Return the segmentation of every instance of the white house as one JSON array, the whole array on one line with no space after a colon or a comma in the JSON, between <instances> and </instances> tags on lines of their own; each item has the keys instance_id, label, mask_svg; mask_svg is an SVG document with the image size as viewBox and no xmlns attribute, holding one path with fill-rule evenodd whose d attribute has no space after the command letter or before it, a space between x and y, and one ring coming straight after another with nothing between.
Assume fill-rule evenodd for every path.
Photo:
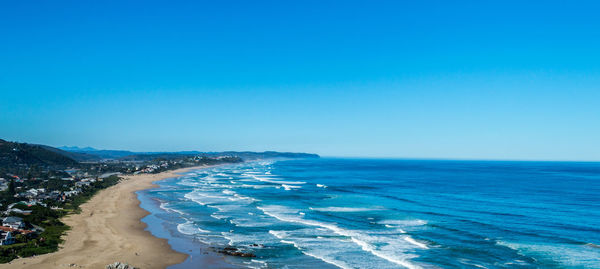
<instances>
[{"instance_id":1,"label":"white house","mask_svg":"<svg viewBox=\"0 0 600 269\"><path fill-rule=\"evenodd\" d=\"M15 243L15 239L12 234L11 232L0 232L0 245L10 245Z\"/></svg>"}]
</instances>

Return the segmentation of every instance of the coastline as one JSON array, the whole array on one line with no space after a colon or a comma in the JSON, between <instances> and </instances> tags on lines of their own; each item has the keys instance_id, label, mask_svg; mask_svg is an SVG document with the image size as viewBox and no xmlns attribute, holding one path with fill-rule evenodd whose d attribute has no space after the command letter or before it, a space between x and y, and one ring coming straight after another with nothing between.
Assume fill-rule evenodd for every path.
<instances>
[{"instance_id":1,"label":"coastline","mask_svg":"<svg viewBox=\"0 0 600 269\"><path fill-rule=\"evenodd\" d=\"M64 223L72 228L63 236L64 241L57 252L50 253L34 257L20 258L6 264L0 264L0 268L103 268L107 265L117 261L128 263L136 267L147 269L154 268L165 268L171 265L182 263L187 259L188 255L173 250L166 239L156 237L147 229L147 224L141 220L151 213L141 207L136 192L157 187L153 182L172 177L176 177L181 173L192 170L205 168L209 166L198 166L168 171L156 174L145 174L122 176L123 180L117 184L106 189L102 190L81 206L81 213L69 215L63 218Z\"/></svg>"}]
</instances>

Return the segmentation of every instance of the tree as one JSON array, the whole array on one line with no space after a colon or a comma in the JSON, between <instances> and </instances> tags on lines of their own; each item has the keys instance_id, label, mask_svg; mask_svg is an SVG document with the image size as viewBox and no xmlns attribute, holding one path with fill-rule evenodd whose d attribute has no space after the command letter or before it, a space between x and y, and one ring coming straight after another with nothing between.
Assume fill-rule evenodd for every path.
<instances>
[{"instance_id":1,"label":"tree","mask_svg":"<svg viewBox=\"0 0 600 269\"><path fill-rule=\"evenodd\" d=\"M14 196L16 193L15 188L15 184L13 179L10 179L8 186L8 190L7 190L9 195L11 196L9 197L14 197Z\"/></svg>"}]
</instances>

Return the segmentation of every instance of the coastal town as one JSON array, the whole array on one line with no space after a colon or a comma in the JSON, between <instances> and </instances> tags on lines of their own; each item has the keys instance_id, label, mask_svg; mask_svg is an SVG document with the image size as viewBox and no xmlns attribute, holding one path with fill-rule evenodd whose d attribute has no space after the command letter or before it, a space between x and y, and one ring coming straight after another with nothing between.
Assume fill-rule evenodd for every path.
<instances>
[{"instance_id":1,"label":"coastal town","mask_svg":"<svg viewBox=\"0 0 600 269\"><path fill-rule=\"evenodd\" d=\"M125 159L103 159L92 162L83 162L72 158L75 154L43 146L11 142L0 140L0 263L6 263L20 257L28 257L56 251L62 241L61 236L70 228L59 220L68 214L79 213L79 206L88 200L97 192L120 182L123 175L153 174L186 167L224 163L242 162L242 158L231 155L206 156L183 154L172 154L167 157L163 156Z\"/></svg>"},{"instance_id":2,"label":"coastal town","mask_svg":"<svg viewBox=\"0 0 600 269\"><path fill-rule=\"evenodd\" d=\"M58 148L42 145L6 141L0 139L0 263L9 263L18 258L30 257L57 251L62 243L65 232L73 228L63 223L62 218L70 214L77 214L81 212L80 205L84 204L100 191L122 182L127 178L143 176L148 179L160 173L185 168L224 164L232 164L248 161L277 158L319 157L315 154L276 152L199 152L195 151L177 152L134 152L118 150L98 150L91 148L66 147Z\"/></svg>"}]
</instances>

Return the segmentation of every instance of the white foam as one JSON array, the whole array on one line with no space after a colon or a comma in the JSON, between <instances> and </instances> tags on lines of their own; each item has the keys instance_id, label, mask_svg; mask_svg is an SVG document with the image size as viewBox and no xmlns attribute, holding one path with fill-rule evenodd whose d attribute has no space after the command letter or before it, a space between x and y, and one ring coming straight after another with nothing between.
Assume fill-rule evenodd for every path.
<instances>
[{"instance_id":1,"label":"white foam","mask_svg":"<svg viewBox=\"0 0 600 269\"><path fill-rule=\"evenodd\" d=\"M329 212L360 212L378 210L382 210L384 209L378 208L362 208L342 207L332 207L314 208L310 207L309 209L314 211Z\"/></svg>"},{"instance_id":2,"label":"white foam","mask_svg":"<svg viewBox=\"0 0 600 269\"><path fill-rule=\"evenodd\" d=\"M600 260L600 252L596 249L587 247L583 245L533 243L521 243L498 241L495 243L502 246L508 247L517 251L521 254L527 256L537 256L549 259L569 267L590 268L598 268L598 260Z\"/></svg>"},{"instance_id":3,"label":"white foam","mask_svg":"<svg viewBox=\"0 0 600 269\"><path fill-rule=\"evenodd\" d=\"M420 248L424 249L428 249L427 245L424 244L413 239L412 237L407 236L403 238L405 239L404 240Z\"/></svg>"},{"instance_id":4,"label":"white foam","mask_svg":"<svg viewBox=\"0 0 600 269\"><path fill-rule=\"evenodd\" d=\"M284 184L280 185L287 191L294 189L298 189L302 187L298 186L296 186Z\"/></svg>"},{"instance_id":5,"label":"white foam","mask_svg":"<svg viewBox=\"0 0 600 269\"><path fill-rule=\"evenodd\" d=\"M210 231L204 230L197 227L190 221L185 221L187 222L183 223L177 225L177 229L180 233L188 235L194 235L200 233L210 233Z\"/></svg>"},{"instance_id":6,"label":"white foam","mask_svg":"<svg viewBox=\"0 0 600 269\"><path fill-rule=\"evenodd\" d=\"M395 230L396 231L400 233L405 234L406 232L406 231L402 229L395 226L394 226L387 224L384 226L387 228L394 228Z\"/></svg>"},{"instance_id":7,"label":"white foam","mask_svg":"<svg viewBox=\"0 0 600 269\"><path fill-rule=\"evenodd\" d=\"M244 196L233 192L232 191L233 197L228 197L227 199L231 201L239 201L250 202L259 201L259 200L248 196Z\"/></svg>"},{"instance_id":8,"label":"white foam","mask_svg":"<svg viewBox=\"0 0 600 269\"><path fill-rule=\"evenodd\" d=\"M213 218L220 220L227 218L228 217L218 214L214 213L210 215Z\"/></svg>"},{"instance_id":9,"label":"white foam","mask_svg":"<svg viewBox=\"0 0 600 269\"><path fill-rule=\"evenodd\" d=\"M281 239L286 237L286 231L281 231L269 230L269 234L271 234L276 237L276 238Z\"/></svg>"},{"instance_id":10,"label":"white foam","mask_svg":"<svg viewBox=\"0 0 600 269\"><path fill-rule=\"evenodd\" d=\"M257 269L264 268L268 268L268 263L266 261L251 259L249 263L253 263L257 265L250 265L249 268L253 268Z\"/></svg>"},{"instance_id":11,"label":"white foam","mask_svg":"<svg viewBox=\"0 0 600 269\"><path fill-rule=\"evenodd\" d=\"M384 220L377 223L382 224L383 224L387 226L420 226L425 225L428 223L426 221L418 219L408 219L406 220Z\"/></svg>"},{"instance_id":12,"label":"white foam","mask_svg":"<svg viewBox=\"0 0 600 269\"><path fill-rule=\"evenodd\" d=\"M268 263L265 261L258 260L252 259L251 259L252 262L264 264L266 265Z\"/></svg>"},{"instance_id":13,"label":"white foam","mask_svg":"<svg viewBox=\"0 0 600 269\"><path fill-rule=\"evenodd\" d=\"M323 256L321 251L320 254L316 254L315 252L311 252L303 250L299 244L293 241L282 239L287 237L287 232L285 231L274 231L270 230L269 233L280 239L281 239L280 242L286 244L291 244L297 249L301 250L304 254L323 261L325 262L344 269L348 269L353 268L342 261L337 260L330 258L325 255L324 254Z\"/></svg>"},{"instance_id":14,"label":"white foam","mask_svg":"<svg viewBox=\"0 0 600 269\"><path fill-rule=\"evenodd\" d=\"M264 221L253 219L238 217L229 217L231 218L229 221L230 223L240 227L263 227L268 226L273 224L267 221Z\"/></svg>"},{"instance_id":15,"label":"white foam","mask_svg":"<svg viewBox=\"0 0 600 269\"><path fill-rule=\"evenodd\" d=\"M259 189L272 188L272 186L262 185L245 184L240 184L242 185L238 185L238 187L244 188Z\"/></svg>"},{"instance_id":16,"label":"white foam","mask_svg":"<svg viewBox=\"0 0 600 269\"><path fill-rule=\"evenodd\" d=\"M273 180L272 177L266 176L257 176L252 174L248 175L248 176L258 181L263 182L271 183L276 184L280 184L299 185L306 184L306 182L300 181L291 181L277 180Z\"/></svg>"},{"instance_id":17,"label":"white foam","mask_svg":"<svg viewBox=\"0 0 600 269\"><path fill-rule=\"evenodd\" d=\"M400 259L388 251L382 251L377 249L372 245L361 239L367 237L354 231L347 230L339 227L331 223L325 223L312 220L303 219L296 213L299 211L281 206L264 206L262 207L256 207L267 215L275 218L281 221L287 222L298 223L310 226L315 226L325 228L330 230L336 234L349 237L356 245L360 246L363 250L388 261L405 267L411 269L417 269L421 267L410 262L405 259ZM413 243L408 241L406 242Z\"/></svg>"},{"instance_id":18,"label":"white foam","mask_svg":"<svg viewBox=\"0 0 600 269\"><path fill-rule=\"evenodd\" d=\"M167 203L160 203L159 208L163 209L164 211L171 212L175 212L182 215L186 215L186 213L182 211L168 207L169 204Z\"/></svg>"},{"instance_id":19,"label":"white foam","mask_svg":"<svg viewBox=\"0 0 600 269\"><path fill-rule=\"evenodd\" d=\"M229 190L223 190L222 192L223 194L232 195L236 194L236 192Z\"/></svg>"},{"instance_id":20,"label":"white foam","mask_svg":"<svg viewBox=\"0 0 600 269\"><path fill-rule=\"evenodd\" d=\"M202 193L197 190L195 190L191 192L184 195L184 197L197 203L201 205L206 205L210 203L221 201L228 198L225 196L213 195Z\"/></svg>"},{"instance_id":21,"label":"white foam","mask_svg":"<svg viewBox=\"0 0 600 269\"><path fill-rule=\"evenodd\" d=\"M471 260L462 258L458 260L463 264L464 264L477 267L479 268L488 269L487 267L479 264L473 263Z\"/></svg>"},{"instance_id":22,"label":"white foam","mask_svg":"<svg viewBox=\"0 0 600 269\"><path fill-rule=\"evenodd\" d=\"M215 208L220 211L210 216L216 219L226 219L230 222L239 226L254 226L254 223L267 223L271 225L280 221L297 223L308 226L305 234L301 235L294 231L269 231L268 237L266 242L279 242L293 245L304 254L341 268L362 268L370 266L383 265L382 268L403 266L412 269L421 267L408 260L418 256L404 252L420 248L428 248L425 244L390 229L385 236L374 235L369 231L350 230L339 227L336 223L321 222L304 218L304 212L286 207L280 206L267 206L255 207L265 214L253 213L248 208L248 201L255 201L252 197L244 196L232 191L236 188L282 188L288 191L300 188L307 182L297 181L285 181L262 170L262 172L248 171L239 172L243 177L236 176L236 180L224 179L225 173L214 178L208 173L205 180L199 179L189 179L189 185L194 187L194 191L185 195L186 199ZM222 233L223 238L229 240L229 245L237 242L259 242L257 233L248 234L230 233ZM335 212L357 212L373 210L383 210L379 208L338 207L309 208L314 211ZM366 255L357 260L355 256L345 256L344 252L359 252L366 251L374 256ZM182 227L181 229L190 233L211 233L195 227ZM322 184L315 184L319 188L328 188ZM391 227L401 224L385 223ZM256 217L261 217L265 221L257 221ZM203 237L212 235L197 235ZM264 232L259 237L265 236Z\"/></svg>"},{"instance_id":23,"label":"white foam","mask_svg":"<svg viewBox=\"0 0 600 269\"><path fill-rule=\"evenodd\" d=\"M293 246L299 249L301 248L295 243L296 242L285 240L280 240L280 242L286 244L290 244L295 245Z\"/></svg>"},{"instance_id":24,"label":"white foam","mask_svg":"<svg viewBox=\"0 0 600 269\"><path fill-rule=\"evenodd\" d=\"M261 161L258 163L262 166L267 166L272 164L276 161Z\"/></svg>"}]
</instances>

